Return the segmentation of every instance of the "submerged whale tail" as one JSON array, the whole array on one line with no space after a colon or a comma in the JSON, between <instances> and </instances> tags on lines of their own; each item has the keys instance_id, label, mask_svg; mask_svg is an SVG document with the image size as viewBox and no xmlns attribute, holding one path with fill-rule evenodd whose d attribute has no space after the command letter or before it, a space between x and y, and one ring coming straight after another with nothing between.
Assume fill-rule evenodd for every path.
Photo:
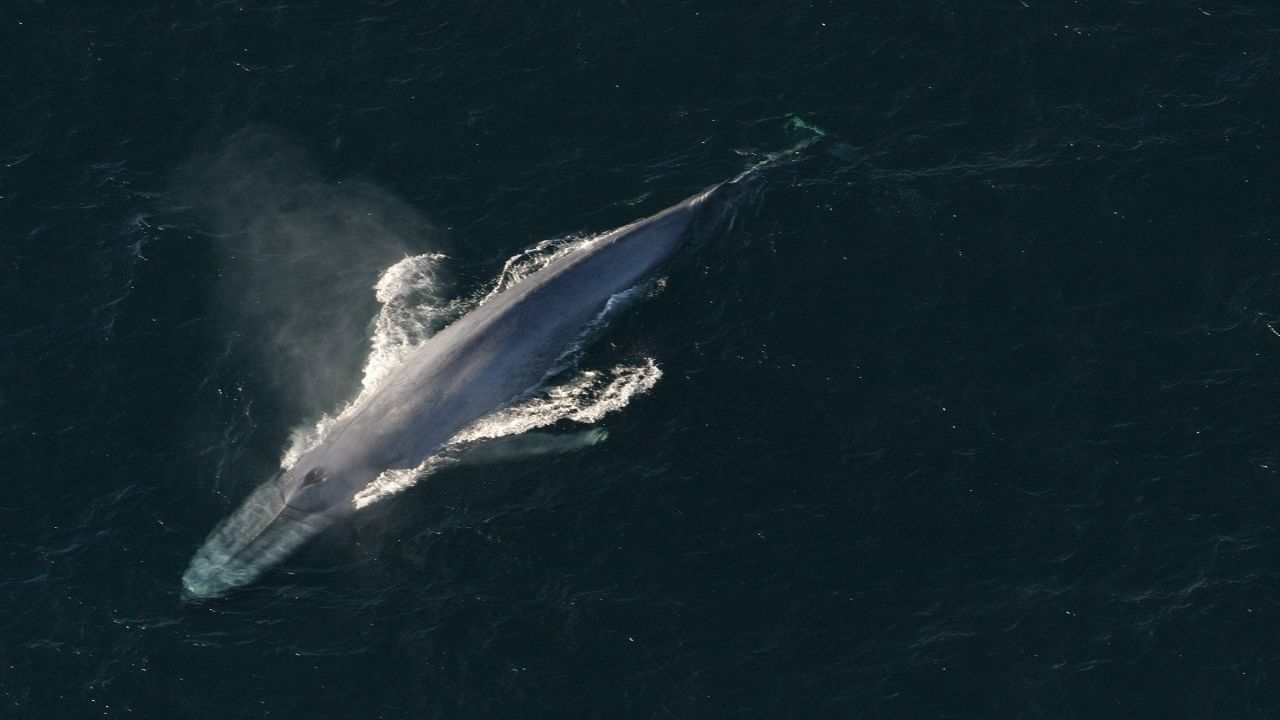
<instances>
[{"instance_id":1,"label":"submerged whale tail","mask_svg":"<svg viewBox=\"0 0 1280 720\"><path fill-rule=\"evenodd\" d=\"M721 184L725 186L750 185L756 182L765 174L824 158L829 158L846 163L855 163L858 156L854 147L831 136L821 128L792 115L783 126L784 132L793 140L786 149L764 154L760 160L752 164L735 177Z\"/></svg>"},{"instance_id":2,"label":"submerged whale tail","mask_svg":"<svg viewBox=\"0 0 1280 720\"><path fill-rule=\"evenodd\" d=\"M799 154L806 151L809 157L822 155L846 162L853 163L856 159L856 150L849 144L835 139L820 127L809 123L797 116L791 115L784 127L788 133L805 136L785 153L792 154Z\"/></svg>"},{"instance_id":3,"label":"submerged whale tail","mask_svg":"<svg viewBox=\"0 0 1280 720\"><path fill-rule=\"evenodd\" d=\"M856 162L856 151L851 145L835 139L822 129L792 114L784 125L784 131L793 138L793 143L784 150L768 153L732 178L713 186L703 193L702 197L716 202L702 202L702 213L687 244L692 245L700 244L700 239L725 233L732 229L741 210L753 206L756 198L763 192L764 182L769 174L823 158L829 158L849 164Z\"/></svg>"}]
</instances>

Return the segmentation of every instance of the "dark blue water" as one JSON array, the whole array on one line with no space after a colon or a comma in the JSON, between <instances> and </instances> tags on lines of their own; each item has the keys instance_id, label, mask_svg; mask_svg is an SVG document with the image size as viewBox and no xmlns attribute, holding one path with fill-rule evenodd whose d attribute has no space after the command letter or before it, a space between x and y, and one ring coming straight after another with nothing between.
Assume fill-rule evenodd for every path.
<instances>
[{"instance_id":1,"label":"dark blue water","mask_svg":"<svg viewBox=\"0 0 1280 720\"><path fill-rule=\"evenodd\" d=\"M896 2L715 5L683 2L478 5L410 2L146 3L123 7L17 0L0 10L0 717L731 718L1270 718L1280 715L1280 201L1276 118L1280 12L1264 2ZM541 240L609 229L651 213L798 141L794 116L851 145L849 158L821 157L776 171L736 224L670 267L665 289L613 325L581 361L585 369L652 356L665 374L654 388L599 422L609 440L574 453L444 470L356 516L250 587L213 602L184 602L178 578L209 530L276 468L292 432L352 397L368 350L377 274L407 254L444 252L437 300L483 293L510 256Z\"/></svg>"}]
</instances>

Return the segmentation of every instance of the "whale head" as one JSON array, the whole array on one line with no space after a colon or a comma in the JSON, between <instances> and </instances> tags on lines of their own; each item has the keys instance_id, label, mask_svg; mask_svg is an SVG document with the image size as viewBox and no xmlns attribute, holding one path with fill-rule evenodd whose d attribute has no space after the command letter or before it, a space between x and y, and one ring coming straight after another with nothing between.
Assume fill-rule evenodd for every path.
<instances>
[{"instance_id":1,"label":"whale head","mask_svg":"<svg viewBox=\"0 0 1280 720\"><path fill-rule=\"evenodd\" d=\"M216 598L239 586L247 584L353 509L348 472L331 471L317 465L305 466L301 463L263 484L248 497L238 510L216 527L193 557L182 578L184 592L190 599Z\"/></svg>"}]
</instances>

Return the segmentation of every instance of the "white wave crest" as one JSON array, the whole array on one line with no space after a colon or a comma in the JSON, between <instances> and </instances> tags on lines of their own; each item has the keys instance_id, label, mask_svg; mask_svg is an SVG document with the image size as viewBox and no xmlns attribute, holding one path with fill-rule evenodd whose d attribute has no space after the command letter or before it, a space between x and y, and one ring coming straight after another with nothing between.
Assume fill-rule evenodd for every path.
<instances>
[{"instance_id":1,"label":"white wave crest","mask_svg":"<svg viewBox=\"0 0 1280 720\"><path fill-rule=\"evenodd\" d=\"M421 478L457 462L457 457L442 453L433 456L416 468L387 470L382 473L372 482L352 498L353 505L358 510L402 491L412 486Z\"/></svg>"},{"instance_id":2,"label":"white wave crest","mask_svg":"<svg viewBox=\"0 0 1280 720\"><path fill-rule=\"evenodd\" d=\"M560 238L542 241L510 258L504 264L503 269L493 287L483 297L478 304L482 304L558 258L579 248L600 236L572 237Z\"/></svg>"}]
</instances>

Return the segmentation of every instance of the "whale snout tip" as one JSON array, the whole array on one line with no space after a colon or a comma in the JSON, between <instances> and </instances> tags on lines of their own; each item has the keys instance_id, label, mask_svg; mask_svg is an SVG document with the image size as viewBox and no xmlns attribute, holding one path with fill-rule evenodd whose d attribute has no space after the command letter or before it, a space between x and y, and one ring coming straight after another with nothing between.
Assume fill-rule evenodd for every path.
<instances>
[{"instance_id":1,"label":"whale snout tip","mask_svg":"<svg viewBox=\"0 0 1280 720\"><path fill-rule=\"evenodd\" d=\"M236 582L233 578L229 577L228 568L215 566L205 558L197 556L191 563L181 577L182 593L182 599L190 601L200 601L212 599L222 596L241 583Z\"/></svg>"},{"instance_id":2,"label":"whale snout tip","mask_svg":"<svg viewBox=\"0 0 1280 720\"><path fill-rule=\"evenodd\" d=\"M290 555L293 551L332 523L334 516L323 514L303 514L291 511L282 506L277 496L260 489L235 513L207 539L191 560L182 577L183 596L194 601L219 597L239 587L250 584L266 570Z\"/></svg>"},{"instance_id":3,"label":"whale snout tip","mask_svg":"<svg viewBox=\"0 0 1280 720\"><path fill-rule=\"evenodd\" d=\"M181 599L184 601L201 601L215 598L221 595L217 591L184 574L181 585Z\"/></svg>"}]
</instances>

